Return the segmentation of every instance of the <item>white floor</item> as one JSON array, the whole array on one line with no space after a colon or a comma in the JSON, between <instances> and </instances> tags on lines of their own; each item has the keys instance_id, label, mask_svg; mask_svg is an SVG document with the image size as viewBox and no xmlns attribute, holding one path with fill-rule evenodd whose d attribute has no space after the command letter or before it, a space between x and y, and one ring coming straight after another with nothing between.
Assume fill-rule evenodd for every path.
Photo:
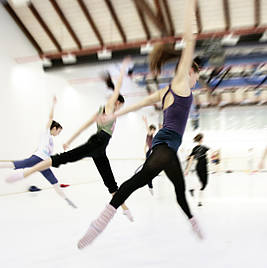
<instances>
[{"instance_id":1,"label":"white floor","mask_svg":"<svg viewBox=\"0 0 267 268\"><path fill-rule=\"evenodd\" d=\"M219 268L257 268L267 268L266 250L267 246L267 187L266 174L249 175L244 173L231 174L211 175L204 206L200 208L196 207L194 199L188 198L194 213L198 218L205 233L205 241L199 241L191 231L190 226L181 211L177 206L171 186L165 176L161 176L155 180L155 196L151 196L146 187L133 194L127 202L135 217L135 222L131 223L121 214L121 209L101 236L89 247L82 251L78 250L76 246L78 240L86 230L91 220L95 218L110 199L109 195L100 182L74 185L66 189L66 193L80 208L76 210L72 209L51 190L47 190L37 193L27 193L0 197L1 224L0 233L0 267L7 268L37 267L42 268L81 268L85 267L102 268L122 267L133 268L170 268L175 267L188 268L192 267Z\"/></svg>"}]
</instances>

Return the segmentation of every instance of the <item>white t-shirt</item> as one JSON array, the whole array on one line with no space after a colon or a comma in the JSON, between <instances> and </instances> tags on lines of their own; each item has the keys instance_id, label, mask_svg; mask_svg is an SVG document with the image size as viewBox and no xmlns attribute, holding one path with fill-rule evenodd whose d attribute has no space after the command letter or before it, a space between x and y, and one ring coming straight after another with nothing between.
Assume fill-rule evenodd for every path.
<instances>
[{"instance_id":1,"label":"white t-shirt","mask_svg":"<svg viewBox=\"0 0 267 268\"><path fill-rule=\"evenodd\" d=\"M50 129L48 129L44 131L41 137L39 146L37 150L34 154L35 155L43 159L43 160L49 158L53 151L54 144L52 136L50 133Z\"/></svg>"}]
</instances>

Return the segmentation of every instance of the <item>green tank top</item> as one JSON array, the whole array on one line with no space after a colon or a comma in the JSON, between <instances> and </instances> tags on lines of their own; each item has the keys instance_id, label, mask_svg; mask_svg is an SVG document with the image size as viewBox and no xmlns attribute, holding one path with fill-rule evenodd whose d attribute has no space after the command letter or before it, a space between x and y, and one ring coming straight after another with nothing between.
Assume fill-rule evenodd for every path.
<instances>
[{"instance_id":1,"label":"green tank top","mask_svg":"<svg viewBox=\"0 0 267 268\"><path fill-rule=\"evenodd\" d=\"M107 133L112 136L115 126L116 122L116 120L113 120L103 124L101 121L101 119L99 120L97 120L97 132L100 132L102 130L106 132ZM104 114L104 110L105 106L102 106L99 108L98 115L100 115Z\"/></svg>"}]
</instances>

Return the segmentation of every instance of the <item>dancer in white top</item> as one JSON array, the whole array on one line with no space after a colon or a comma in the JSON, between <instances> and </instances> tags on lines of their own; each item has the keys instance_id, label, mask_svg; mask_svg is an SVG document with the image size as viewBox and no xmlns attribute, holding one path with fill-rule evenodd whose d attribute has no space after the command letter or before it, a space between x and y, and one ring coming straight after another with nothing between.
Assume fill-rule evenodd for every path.
<instances>
[{"instance_id":1,"label":"dancer in white top","mask_svg":"<svg viewBox=\"0 0 267 268\"><path fill-rule=\"evenodd\" d=\"M54 114L54 110L56 102L56 97L54 97L52 107L49 115L49 119L46 128L41 137L40 143L37 150L32 156L23 160L9 161L4 160L0 160L0 168L22 169L31 167L40 162L50 157L53 151L54 144L53 137L59 135L63 127L57 122L53 120ZM64 199L66 200L68 204L74 208L77 208L71 200L67 198L65 194L60 187L57 179L51 170L49 168L39 172L50 182L50 183L58 194ZM6 178L7 183L12 183L18 180L18 177L11 177Z\"/></svg>"}]
</instances>

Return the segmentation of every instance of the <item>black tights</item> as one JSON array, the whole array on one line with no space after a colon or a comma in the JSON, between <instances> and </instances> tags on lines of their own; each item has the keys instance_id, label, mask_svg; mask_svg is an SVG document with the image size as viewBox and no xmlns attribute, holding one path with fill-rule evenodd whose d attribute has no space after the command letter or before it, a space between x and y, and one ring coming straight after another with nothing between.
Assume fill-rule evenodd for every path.
<instances>
[{"instance_id":1,"label":"black tights","mask_svg":"<svg viewBox=\"0 0 267 268\"><path fill-rule=\"evenodd\" d=\"M111 200L110 204L117 209L120 205L124 203L127 198L136 190L146 185L163 170L174 185L177 201L180 206L189 219L193 217L192 216L185 195L185 186L184 179L180 164L176 153L165 144L161 144L156 146L153 150L151 154L146 160L141 170L131 178L123 183L118 190Z\"/></svg>"},{"instance_id":2,"label":"black tights","mask_svg":"<svg viewBox=\"0 0 267 268\"><path fill-rule=\"evenodd\" d=\"M65 164L78 161L86 157L92 157L95 164L102 178L105 185L108 189L111 194L117 191L118 187L116 182L110 165L109 160L106 155L106 148L111 136L103 131L101 131L96 134L90 137L90 139L84 144L64 153L58 154L51 156L52 162L52 167L58 167L62 164Z\"/></svg>"},{"instance_id":3,"label":"black tights","mask_svg":"<svg viewBox=\"0 0 267 268\"><path fill-rule=\"evenodd\" d=\"M203 161L202 159L200 163L199 161L196 167L196 171L200 181L202 185L202 186L200 190L202 191L206 188L208 181L208 176L207 165L207 161L205 158Z\"/></svg>"}]
</instances>

